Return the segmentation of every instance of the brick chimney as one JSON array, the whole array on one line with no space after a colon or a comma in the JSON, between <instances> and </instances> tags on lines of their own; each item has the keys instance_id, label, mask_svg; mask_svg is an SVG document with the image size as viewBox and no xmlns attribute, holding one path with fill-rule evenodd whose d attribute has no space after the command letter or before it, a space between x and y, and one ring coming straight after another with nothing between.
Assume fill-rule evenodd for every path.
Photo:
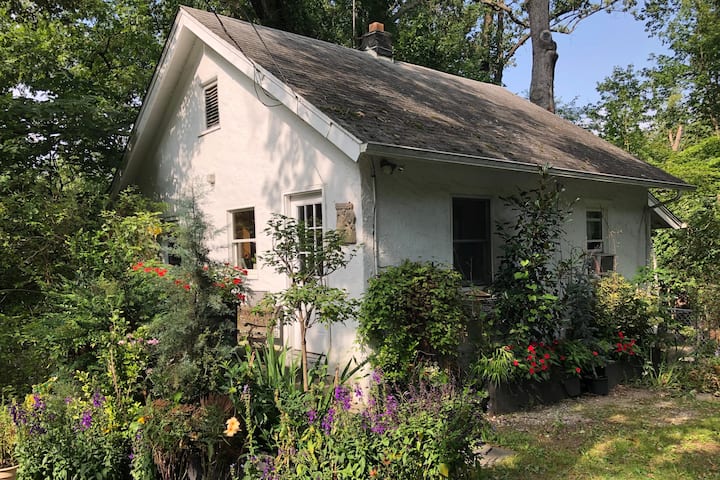
<instances>
[{"instance_id":1,"label":"brick chimney","mask_svg":"<svg viewBox=\"0 0 720 480\"><path fill-rule=\"evenodd\" d=\"M387 32L384 31L384 24L378 22L374 22L369 25L369 31L361 37L361 41L360 50L374 52L376 56L392 59L392 46L391 35Z\"/></svg>"}]
</instances>

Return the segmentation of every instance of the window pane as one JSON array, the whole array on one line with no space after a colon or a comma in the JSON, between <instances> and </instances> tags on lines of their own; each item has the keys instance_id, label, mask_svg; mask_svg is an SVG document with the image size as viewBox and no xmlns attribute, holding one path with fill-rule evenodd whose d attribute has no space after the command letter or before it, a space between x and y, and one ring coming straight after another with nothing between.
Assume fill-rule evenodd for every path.
<instances>
[{"instance_id":1,"label":"window pane","mask_svg":"<svg viewBox=\"0 0 720 480\"><path fill-rule=\"evenodd\" d=\"M587 240L597 240L599 241L603 239L603 227L602 212L587 212L586 221L586 228Z\"/></svg>"},{"instance_id":2,"label":"window pane","mask_svg":"<svg viewBox=\"0 0 720 480\"><path fill-rule=\"evenodd\" d=\"M255 238L255 226L254 209L249 209L247 210L239 211L233 213L233 219L234 239L238 240L241 239L248 239Z\"/></svg>"},{"instance_id":3,"label":"window pane","mask_svg":"<svg viewBox=\"0 0 720 480\"><path fill-rule=\"evenodd\" d=\"M490 226L490 201L486 199L453 198L453 246L454 268L462 274L464 283L486 285L491 282L492 273L491 269Z\"/></svg>"},{"instance_id":4,"label":"window pane","mask_svg":"<svg viewBox=\"0 0 720 480\"><path fill-rule=\"evenodd\" d=\"M244 242L242 243L237 243L233 244L235 265L247 269L254 269L256 258L256 242Z\"/></svg>"},{"instance_id":5,"label":"window pane","mask_svg":"<svg viewBox=\"0 0 720 480\"><path fill-rule=\"evenodd\" d=\"M463 279L466 283L487 285L491 282L490 265L490 254L489 243L467 242L469 243L456 243L454 247L455 267L462 275Z\"/></svg>"},{"instance_id":6,"label":"window pane","mask_svg":"<svg viewBox=\"0 0 720 480\"><path fill-rule=\"evenodd\" d=\"M453 240L474 239L489 239L489 200L484 199L456 198L453 201Z\"/></svg>"}]
</instances>

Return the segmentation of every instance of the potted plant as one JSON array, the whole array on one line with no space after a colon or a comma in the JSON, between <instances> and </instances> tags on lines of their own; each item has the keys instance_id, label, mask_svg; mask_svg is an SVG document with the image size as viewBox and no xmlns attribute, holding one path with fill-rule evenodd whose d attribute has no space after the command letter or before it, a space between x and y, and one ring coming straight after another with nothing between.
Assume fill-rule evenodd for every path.
<instances>
[{"instance_id":1,"label":"potted plant","mask_svg":"<svg viewBox=\"0 0 720 480\"><path fill-rule=\"evenodd\" d=\"M606 354L607 346L604 342L597 342L599 343L591 347L591 353L590 360L588 365L587 372L592 372L592 375L586 375L586 381L588 386L588 390L592 393L599 395L609 395L610 384L606 369L608 362Z\"/></svg>"},{"instance_id":2,"label":"potted plant","mask_svg":"<svg viewBox=\"0 0 720 480\"><path fill-rule=\"evenodd\" d=\"M3 402L0 411L0 479L7 480L15 480L18 466L15 456L15 449L17 438L17 434L16 429L8 408Z\"/></svg>"},{"instance_id":3,"label":"potted plant","mask_svg":"<svg viewBox=\"0 0 720 480\"><path fill-rule=\"evenodd\" d=\"M566 340L560 343L560 360L565 372L566 376L563 381L563 385L570 397L579 396L581 392L581 384L580 379L587 375L587 368L592 364L592 353L589 347L583 342L579 340Z\"/></svg>"}]
</instances>

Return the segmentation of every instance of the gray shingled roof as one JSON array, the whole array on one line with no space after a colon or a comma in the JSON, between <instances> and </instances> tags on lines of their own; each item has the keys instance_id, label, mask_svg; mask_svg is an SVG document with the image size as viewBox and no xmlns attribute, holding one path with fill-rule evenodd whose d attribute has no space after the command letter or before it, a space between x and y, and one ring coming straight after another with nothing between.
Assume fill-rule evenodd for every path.
<instances>
[{"instance_id":1,"label":"gray shingled roof","mask_svg":"<svg viewBox=\"0 0 720 480\"><path fill-rule=\"evenodd\" d=\"M376 144L528 164L545 165L589 175L628 177L654 183L668 183L683 187L684 182L638 159L587 131L541 108L501 87L439 72L420 66L378 58L368 53L273 29L257 26L221 15L222 24L211 12L182 7L191 15L234 48L238 45L244 55L271 73L361 141L371 145Z\"/></svg>"}]
</instances>

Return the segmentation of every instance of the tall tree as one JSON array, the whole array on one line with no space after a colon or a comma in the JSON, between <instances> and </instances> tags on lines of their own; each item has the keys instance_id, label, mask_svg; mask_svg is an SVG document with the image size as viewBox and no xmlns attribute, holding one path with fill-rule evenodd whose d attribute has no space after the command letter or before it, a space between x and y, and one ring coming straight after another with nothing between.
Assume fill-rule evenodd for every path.
<instances>
[{"instance_id":1,"label":"tall tree","mask_svg":"<svg viewBox=\"0 0 720 480\"><path fill-rule=\"evenodd\" d=\"M555 112L554 85L554 75L556 62L558 58L557 45L552 38L552 34L550 30L550 5L549 0L527 0L525 5L528 15L532 48L532 68L531 83L529 93L530 101L542 107L551 112Z\"/></svg>"},{"instance_id":2,"label":"tall tree","mask_svg":"<svg viewBox=\"0 0 720 480\"><path fill-rule=\"evenodd\" d=\"M647 2L640 17L646 20L649 31L658 36L672 50L673 54L660 59L661 71L671 73L670 78L674 81L675 91L684 96L682 100L683 107L694 115L696 120L704 123L711 128L715 135L720 136L720 4L714 0L655 0Z\"/></svg>"}]
</instances>

